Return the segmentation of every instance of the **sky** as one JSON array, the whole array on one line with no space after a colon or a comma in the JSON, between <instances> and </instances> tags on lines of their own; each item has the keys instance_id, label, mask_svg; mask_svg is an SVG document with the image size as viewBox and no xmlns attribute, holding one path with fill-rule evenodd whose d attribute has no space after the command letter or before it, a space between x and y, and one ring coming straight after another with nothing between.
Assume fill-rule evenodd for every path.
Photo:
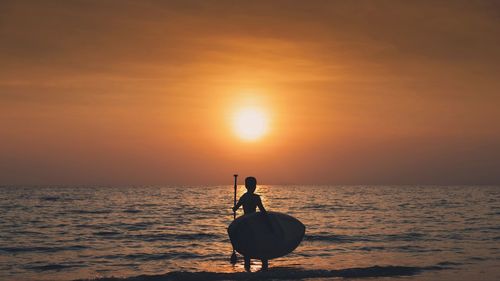
<instances>
[{"instance_id":1,"label":"sky","mask_svg":"<svg viewBox=\"0 0 500 281\"><path fill-rule=\"evenodd\" d=\"M58 185L231 184L234 172L244 176L254 175L262 184L500 184L500 5L498 1L102 1L4 1L0 1L0 184ZM267 129L263 136L253 141L241 139L234 128L234 115L248 107L264 112Z\"/></svg>"}]
</instances>

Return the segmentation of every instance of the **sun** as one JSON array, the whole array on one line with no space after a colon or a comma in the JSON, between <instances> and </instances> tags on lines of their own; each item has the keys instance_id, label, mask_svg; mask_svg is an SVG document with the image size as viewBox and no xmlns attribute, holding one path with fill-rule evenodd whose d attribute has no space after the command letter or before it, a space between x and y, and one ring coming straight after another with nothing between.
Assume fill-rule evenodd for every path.
<instances>
[{"instance_id":1,"label":"sun","mask_svg":"<svg viewBox=\"0 0 500 281\"><path fill-rule=\"evenodd\" d=\"M268 127L268 119L264 111L257 108L243 108L236 112L234 116L234 122L233 124L236 135L242 139L248 141L254 141L259 139L267 133Z\"/></svg>"}]
</instances>

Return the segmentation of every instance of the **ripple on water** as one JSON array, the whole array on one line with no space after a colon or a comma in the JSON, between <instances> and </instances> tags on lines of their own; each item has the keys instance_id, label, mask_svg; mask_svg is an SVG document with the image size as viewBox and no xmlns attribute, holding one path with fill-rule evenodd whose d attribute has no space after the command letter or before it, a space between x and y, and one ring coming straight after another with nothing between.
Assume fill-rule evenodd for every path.
<instances>
[{"instance_id":1,"label":"ripple on water","mask_svg":"<svg viewBox=\"0 0 500 281\"><path fill-rule=\"evenodd\" d=\"M47 271L57 271L69 269L74 268L79 268L86 267L86 265L84 264L47 264L45 265L27 265L23 267L26 269L40 272Z\"/></svg>"},{"instance_id":2,"label":"ripple on water","mask_svg":"<svg viewBox=\"0 0 500 281\"><path fill-rule=\"evenodd\" d=\"M65 251L77 251L81 250L90 249L90 247L81 245L71 245L69 246L63 246L41 247L42 246L34 247L0 247L0 252L13 253L51 253Z\"/></svg>"},{"instance_id":3,"label":"ripple on water","mask_svg":"<svg viewBox=\"0 0 500 281\"><path fill-rule=\"evenodd\" d=\"M336 243L344 243L367 242L384 242L407 241L411 242L427 240L431 239L425 234L421 233L409 232L411 233L388 234L384 235L379 234L365 235L345 235L325 234L321 233L319 234L307 234L304 238L305 241L318 241Z\"/></svg>"},{"instance_id":4,"label":"ripple on water","mask_svg":"<svg viewBox=\"0 0 500 281\"><path fill-rule=\"evenodd\" d=\"M2 273L9 280L25 279L64 280L71 278L90 278L97 272L118 276L172 272L166 280L178 276L206 280L212 276L194 273L178 274L179 269L199 271L215 268L219 271L231 272L241 270L241 265L233 268L226 262L231 250L226 228L232 220L231 207L233 186L206 187L120 187L58 188L46 187L0 188L0 253ZM344 276L330 269L343 268L370 267L377 264L387 266L409 265L415 272L430 265L470 270L471 264L483 270L480 264L498 260L499 223L497 218L500 208L500 188L457 187L311 186L264 186L258 190L267 209L289 213L301 220L307 227L305 240L290 256L270 262L272 267L295 264L308 269L326 269L330 277ZM292 275L312 277L321 275L321 271L288 271L282 275L292 279ZM245 279L247 275L223 275L217 272L215 280L226 278ZM387 268L377 270L396 272Z\"/></svg>"}]
</instances>

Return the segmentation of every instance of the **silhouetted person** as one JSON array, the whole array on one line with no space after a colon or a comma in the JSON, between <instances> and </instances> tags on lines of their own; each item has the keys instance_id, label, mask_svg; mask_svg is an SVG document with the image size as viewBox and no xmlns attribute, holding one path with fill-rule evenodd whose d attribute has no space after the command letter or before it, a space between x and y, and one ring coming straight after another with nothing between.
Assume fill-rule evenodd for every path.
<instances>
[{"instance_id":1,"label":"silhouetted person","mask_svg":"<svg viewBox=\"0 0 500 281\"><path fill-rule=\"evenodd\" d=\"M257 182L255 177L247 177L245 180L245 185L247 192L241 196L237 204L234 206L233 211L236 211L241 206L243 206L244 213L245 215L257 212L256 211L256 207L259 207L259 209L262 213L267 214L259 195L254 193L256 188ZM245 271L250 271L250 258L245 256L244 258L245 266ZM262 270L267 270L268 266L268 259L262 259Z\"/></svg>"}]
</instances>

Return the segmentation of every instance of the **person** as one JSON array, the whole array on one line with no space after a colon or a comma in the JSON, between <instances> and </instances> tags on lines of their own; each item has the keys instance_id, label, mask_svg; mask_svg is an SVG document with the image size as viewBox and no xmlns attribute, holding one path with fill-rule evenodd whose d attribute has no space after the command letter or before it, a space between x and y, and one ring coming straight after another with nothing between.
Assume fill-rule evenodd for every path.
<instances>
[{"instance_id":1,"label":"person","mask_svg":"<svg viewBox=\"0 0 500 281\"><path fill-rule=\"evenodd\" d=\"M261 213L267 214L266 210L263 205L261 199L259 195L254 193L257 185L257 181L255 177L247 177L245 180L245 185L247 192L242 195L235 206L233 208L234 213L243 205L244 215L255 213L257 206ZM250 272L250 258L245 256L244 258L245 270ZM268 270L268 259L262 259L262 265L261 270Z\"/></svg>"}]
</instances>

